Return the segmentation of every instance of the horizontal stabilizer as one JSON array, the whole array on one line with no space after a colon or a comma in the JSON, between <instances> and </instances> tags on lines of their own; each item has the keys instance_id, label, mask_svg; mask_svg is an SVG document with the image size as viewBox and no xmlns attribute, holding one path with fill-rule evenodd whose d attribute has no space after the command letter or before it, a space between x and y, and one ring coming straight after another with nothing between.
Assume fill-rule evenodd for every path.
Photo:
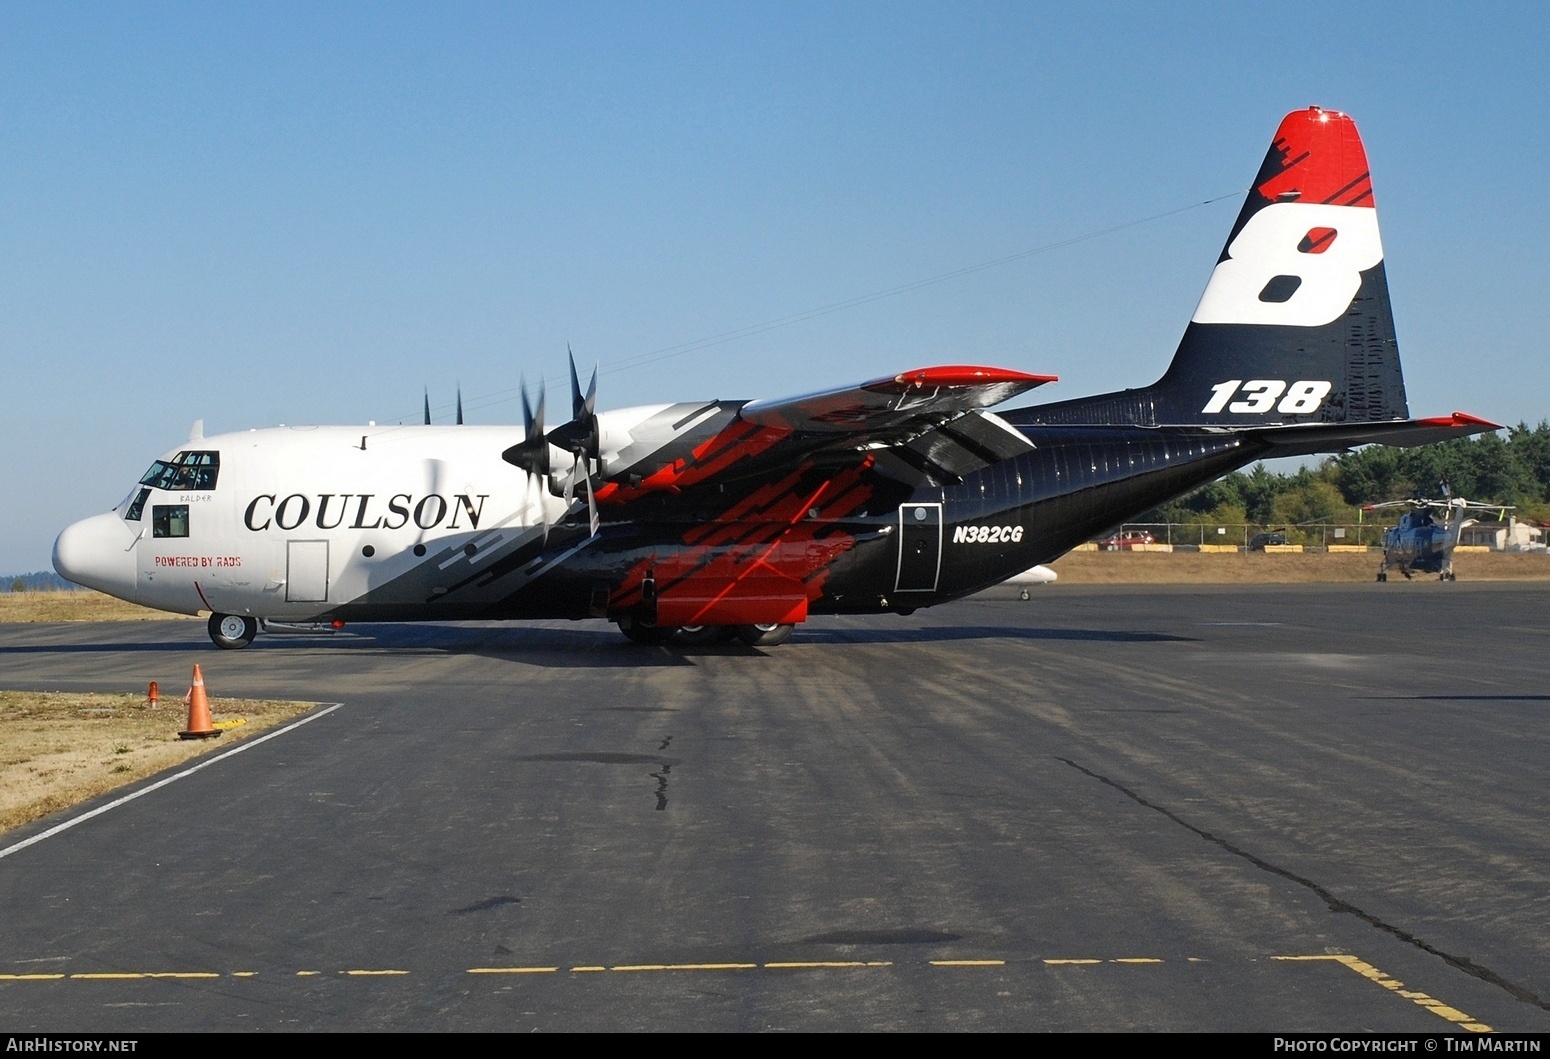
<instances>
[{"instance_id":1,"label":"horizontal stabilizer","mask_svg":"<svg viewBox=\"0 0 1550 1059\"><path fill-rule=\"evenodd\" d=\"M1314 423L1268 428L1249 432L1249 436L1268 442L1276 448L1271 457L1304 455L1372 444L1381 444L1398 447L1413 447L1502 429L1500 425L1466 413L1454 412L1451 416L1406 420L1329 424Z\"/></svg>"}]
</instances>

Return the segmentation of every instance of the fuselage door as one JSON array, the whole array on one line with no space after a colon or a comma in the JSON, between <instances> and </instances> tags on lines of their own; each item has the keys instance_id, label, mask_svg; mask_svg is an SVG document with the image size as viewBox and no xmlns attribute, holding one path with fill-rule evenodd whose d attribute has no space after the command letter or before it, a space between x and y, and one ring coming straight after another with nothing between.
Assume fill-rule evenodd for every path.
<instances>
[{"instance_id":1,"label":"fuselage door","mask_svg":"<svg viewBox=\"0 0 1550 1059\"><path fill-rule=\"evenodd\" d=\"M913 503L902 505L899 510L900 521L898 565L895 592L931 592L936 590L940 571L943 533L943 504L939 503Z\"/></svg>"},{"instance_id":2,"label":"fuselage door","mask_svg":"<svg viewBox=\"0 0 1550 1059\"><path fill-rule=\"evenodd\" d=\"M287 542L286 602L326 602L329 576L329 547L327 541L304 540L292 540Z\"/></svg>"}]
</instances>

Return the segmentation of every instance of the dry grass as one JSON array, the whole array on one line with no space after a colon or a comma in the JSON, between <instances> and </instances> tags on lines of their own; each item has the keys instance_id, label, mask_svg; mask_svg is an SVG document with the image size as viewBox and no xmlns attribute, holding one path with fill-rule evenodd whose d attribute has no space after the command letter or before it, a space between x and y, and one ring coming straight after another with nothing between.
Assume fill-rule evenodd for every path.
<instances>
[{"instance_id":1,"label":"dry grass","mask_svg":"<svg viewBox=\"0 0 1550 1059\"><path fill-rule=\"evenodd\" d=\"M92 590L17 592L0 594L0 622L122 621L127 620L150 620L188 617L145 608Z\"/></svg>"},{"instance_id":2,"label":"dry grass","mask_svg":"<svg viewBox=\"0 0 1550 1059\"><path fill-rule=\"evenodd\" d=\"M180 694L169 689L159 708L148 709L143 695L0 691L0 831L7 830L140 779L263 730L311 708L311 703L211 698L211 710L217 727L240 718L244 722L231 728L220 738L184 741L176 734L187 726L187 711Z\"/></svg>"},{"instance_id":3,"label":"dry grass","mask_svg":"<svg viewBox=\"0 0 1550 1059\"><path fill-rule=\"evenodd\" d=\"M1198 553L1194 552L1146 553L1085 551L1069 553L1051 565L1065 584L1180 583L1213 584L1369 582L1375 580L1381 553ZM1550 557L1542 554L1460 553L1454 556L1454 568L1459 581L1550 581ZM1397 570L1390 570L1390 580L1403 581Z\"/></svg>"}]
</instances>

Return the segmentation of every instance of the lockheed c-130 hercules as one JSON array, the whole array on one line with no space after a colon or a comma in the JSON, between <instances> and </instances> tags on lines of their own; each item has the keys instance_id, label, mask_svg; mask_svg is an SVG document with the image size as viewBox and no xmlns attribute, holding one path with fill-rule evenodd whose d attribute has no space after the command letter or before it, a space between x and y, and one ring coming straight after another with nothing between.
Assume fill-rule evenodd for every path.
<instances>
[{"instance_id":1,"label":"lockheed c-130 hercules","mask_svg":"<svg viewBox=\"0 0 1550 1059\"><path fill-rule=\"evenodd\" d=\"M1334 452L1373 443L1411 447L1497 428L1469 414L1409 419L1366 155L1351 117L1312 107L1283 119L1167 372L1151 386L993 413L988 410L1055 378L1001 367L937 365L800 397L749 401L704 401L596 412L596 372L584 393L571 361L571 419L546 430L542 393L534 409L524 396L524 425L276 428L192 439L160 458L117 508L66 527L54 546L55 569L70 580L159 610L210 614L209 633L220 647L245 647L262 624L606 617L637 642L733 638L755 645L781 643L812 614L906 612L965 596L1057 558L1081 541L1259 458Z\"/></svg>"}]
</instances>

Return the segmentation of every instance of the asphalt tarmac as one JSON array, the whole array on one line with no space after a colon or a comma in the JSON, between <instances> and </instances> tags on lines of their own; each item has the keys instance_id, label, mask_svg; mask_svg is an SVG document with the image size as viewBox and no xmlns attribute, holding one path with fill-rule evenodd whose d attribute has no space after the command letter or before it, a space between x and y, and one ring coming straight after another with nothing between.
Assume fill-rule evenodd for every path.
<instances>
[{"instance_id":1,"label":"asphalt tarmac","mask_svg":"<svg viewBox=\"0 0 1550 1059\"><path fill-rule=\"evenodd\" d=\"M327 703L305 721L119 804L125 791L0 836L0 1028L7 1031L318 1030L799 1030L1550 1031L1550 585L1431 583L1292 587L1036 587L1027 603L1007 591L902 617L813 619L786 647L645 648L600 623L361 627L331 638L262 637L246 652L216 651L197 622L0 626L0 687L86 690L182 688L197 661L214 695L302 698ZM111 803L113 807L22 848L18 844Z\"/></svg>"}]
</instances>

